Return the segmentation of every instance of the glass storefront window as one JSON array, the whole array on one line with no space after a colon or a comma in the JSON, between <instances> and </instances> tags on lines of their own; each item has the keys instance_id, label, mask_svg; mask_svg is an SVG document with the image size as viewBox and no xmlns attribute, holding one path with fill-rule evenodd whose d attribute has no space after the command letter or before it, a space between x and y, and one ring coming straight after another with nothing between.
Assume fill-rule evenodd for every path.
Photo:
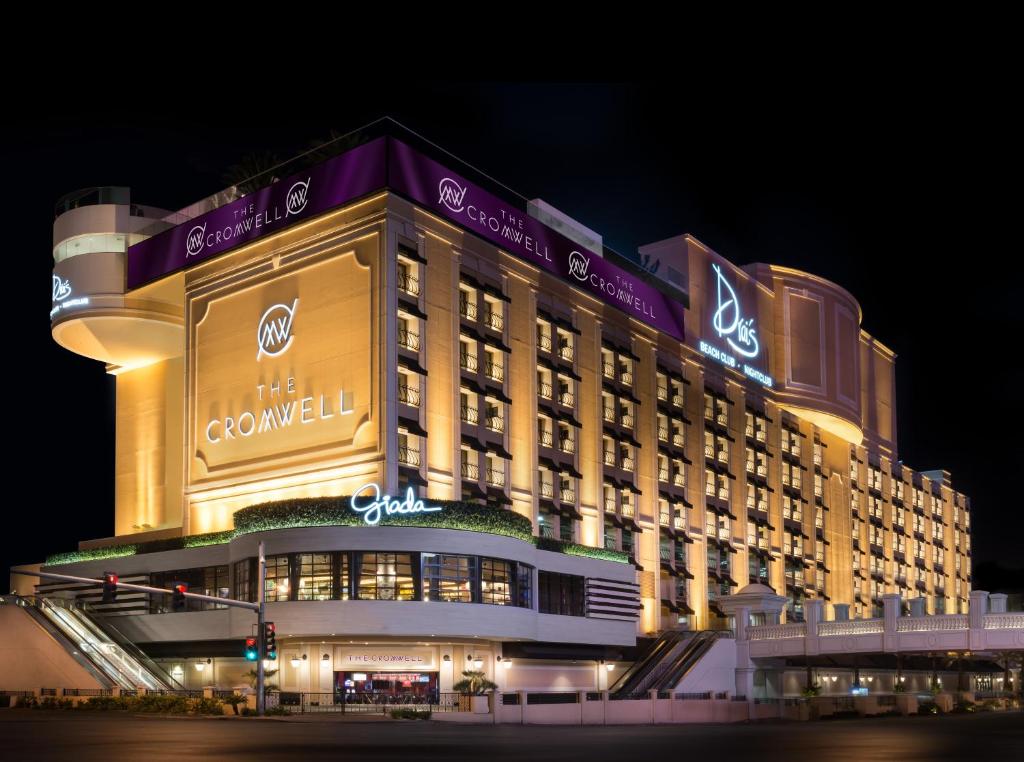
<instances>
[{"instance_id":1,"label":"glass storefront window","mask_svg":"<svg viewBox=\"0 0 1024 762\"><path fill-rule=\"evenodd\" d=\"M472 581L475 576L475 557L444 554L423 553L422 558L423 580L423 599L430 601L444 601L469 603L473 601Z\"/></svg>"},{"instance_id":2,"label":"glass storefront window","mask_svg":"<svg viewBox=\"0 0 1024 762\"><path fill-rule=\"evenodd\" d=\"M299 575L297 591L297 600L330 600L335 597L333 589L334 570L333 557L331 553L306 553L296 556L299 568Z\"/></svg>"},{"instance_id":3,"label":"glass storefront window","mask_svg":"<svg viewBox=\"0 0 1024 762\"><path fill-rule=\"evenodd\" d=\"M533 576L533 567L523 564L517 564L517 606L530 609L533 608L532 602Z\"/></svg>"},{"instance_id":4,"label":"glass storefront window","mask_svg":"<svg viewBox=\"0 0 1024 762\"><path fill-rule=\"evenodd\" d=\"M358 589L358 598L365 600L415 600L415 588L412 572L411 553L382 553L370 552L359 554L360 562Z\"/></svg>"},{"instance_id":5,"label":"glass storefront window","mask_svg":"<svg viewBox=\"0 0 1024 762\"><path fill-rule=\"evenodd\" d=\"M290 596L289 560L288 555L266 557L265 602L288 601Z\"/></svg>"},{"instance_id":6,"label":"glass storefront window","mask_svg":"<svg viewBox=\"0 0 1024 762\"><path fill-rule=\"evenodd\" d=\"M499 605L513 605L512 590L513 571L511 562L485 558L481 562L481 602Z\"/></svg>"}]
</instances>

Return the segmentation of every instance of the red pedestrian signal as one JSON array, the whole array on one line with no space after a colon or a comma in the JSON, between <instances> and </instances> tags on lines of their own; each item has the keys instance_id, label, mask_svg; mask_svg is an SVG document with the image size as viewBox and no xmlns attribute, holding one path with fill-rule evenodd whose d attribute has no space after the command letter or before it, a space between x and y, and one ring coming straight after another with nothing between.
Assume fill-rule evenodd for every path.
<instances>
[{"instance_id":1,"label":"red pedestrian signal","mask_svg":"<svg viewBox=\"0 0 1024 762\"><path fill-rule=\"evenodd\" d=\"M112 572L104 572L103 579L103 584L102 603L108 604L116 602L117 592L118 575Z\"/></svg>"},{"instance_id":2,"label":"red pedestrian signal","mask_svg":"<svg viewBox=\"0 0 1024 762\"><path fill-rule=\"evenodd\" d=\"M172 602L172 611L177 612L182 612L186 610L186 598L185 594L188 589L188 584L180 582L173 585Z\"/></svg>"}]
</instances>

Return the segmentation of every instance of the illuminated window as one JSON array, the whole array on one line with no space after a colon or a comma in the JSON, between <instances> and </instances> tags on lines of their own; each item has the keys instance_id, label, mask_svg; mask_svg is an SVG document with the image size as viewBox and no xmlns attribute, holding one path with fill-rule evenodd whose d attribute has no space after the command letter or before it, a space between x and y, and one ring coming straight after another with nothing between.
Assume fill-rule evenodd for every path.
<instances>
[{"instance_id":1,"label":"illuminated window","mask_svg":"<svg viewBox=\"0 0 1024 762\"><path fill-rule=\"evenodd\" d=\"M428 601L473 602L472 583L475 570L475 557L444 554L423 553L422 558L423 582L423 598Z\"/></svg>"},{"instance_id":2,"label":"illuminated window","mask_svg":"<svg viewBox=\"0 0 1024 762\"><path fill-rule=\"evenodd\" d=\"M365 600L412 600L416 597L412 573L411 555L406 553L380 553L370 552L359 554L360 565L358 587L358 598Z\"/></svg>"},{"instance_id":3,"label":"illuminated window","mask_svg":"<svg viewBox=\"0 0 1024 762\"><path fill-rule=\"evenodd\" d=\"M297 600L330 600L334 598L333 584L334 572L333 556L329 553L303 553L296 557L299 567L299 574L297 594Z\"/></svg>"}]
</instances>

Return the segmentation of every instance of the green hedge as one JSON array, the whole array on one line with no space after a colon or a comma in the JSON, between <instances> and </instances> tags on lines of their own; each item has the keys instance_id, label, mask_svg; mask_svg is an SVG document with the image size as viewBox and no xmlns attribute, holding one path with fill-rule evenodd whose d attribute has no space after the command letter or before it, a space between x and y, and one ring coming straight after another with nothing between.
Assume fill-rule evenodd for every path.
<instances>
[{"instance_id":1,"label":"green hedge","mask_svg":"<svg viewBox=\"0 0 1024 762\"><path fill-rule=\"evenodd\" d=\"M324 526L364 526L362 516L352 511L349 505L350 497L306 498L272 502L239 509L233 516L235 529L226 531L105 547L52 555L47 558L47 565L63 564L221 544L241 535L279 529ZM495 534L533 543L540 549L572 555L628 563L628 557L625 553L533 536L531 522L525 517L504 508L459 501L432 500L429 504L441 506L444 510L438 512L385 516L380 521L380 526L403 526L450 529Z\"/></svg>"}]
</instances>

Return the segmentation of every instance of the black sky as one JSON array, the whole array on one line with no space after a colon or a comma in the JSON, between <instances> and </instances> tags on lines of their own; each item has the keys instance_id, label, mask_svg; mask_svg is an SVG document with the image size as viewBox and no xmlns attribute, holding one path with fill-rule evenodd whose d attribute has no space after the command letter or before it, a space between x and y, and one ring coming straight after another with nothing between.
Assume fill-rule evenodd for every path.
<instances>
[{"instance_id":1,"label":"black sky","mask_svg":"<svg viewBox=\"0 0 1024 762\"><path fill-rule=\"evenodd\" d=\"M344 132L387 114L527 196L543 198L604 235L607 244L625 254L646 243L688 231L736 264L763 261L808 270L844 286L862 303L863 327L897 352L899 454L914 469L946 468L973 501L975 560L1021 566L1024 553L1019 477L1022 459L1022 275L1019 233L1020 125L1013 113L1011 93L995 81L914 77L906 73L838 83L723 91L706 101L689 99L681 84L510 84L444 83L361 88L347 82L336 107L329 98L242 102L228 111L170 96L100 108L71 94L60 109L13 109L1 129L7 218L8 312L5 392L7 440L22 447L8 455L9 516L0 547L0 566L39 560L47 553L72 549L79 539L110 535L113 527L113 382L100 365L62 350L49 337L52 208L57 197L80 186L131 185L133 201L174 209L221 189L224 170L247 153L268 150L286 158L332 130Z\"/></svg>"}]
</instances>

